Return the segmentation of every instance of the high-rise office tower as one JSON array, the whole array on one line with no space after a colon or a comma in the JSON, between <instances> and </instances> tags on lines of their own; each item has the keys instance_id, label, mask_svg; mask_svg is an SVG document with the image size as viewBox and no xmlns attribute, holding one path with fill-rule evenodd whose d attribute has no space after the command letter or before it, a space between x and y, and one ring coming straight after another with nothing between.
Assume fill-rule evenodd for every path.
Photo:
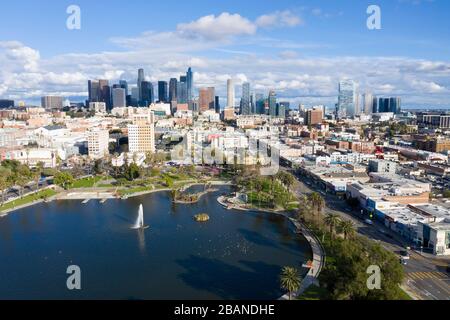
<instances>
[{"instance_id":1,"label":"high-rise office tower","mask_svg":"<svg viewBox=\"0 0 450 320\"><path fill-rule=\"evenodd\" d=\"M142 93L141 86L142 82L146 81L145 80L145 76L144 69L139 69L138 72L137 86L139 90L139 96L138 100L142 100L141 91Z\"/></svg>"},{"instance_id":2,"label":"high-rise office tower","mask_svg":"<svg viewBox=\"0 0 450 320\"><path fill-rule=\"evenodd\" d=\"M373 106L372 113L378 113L379 108L378 103L378 99L375 95L373 98L373 101L372 108Z\"/></svg>"},{"instance_id":3,"label":"high-rise office tower","mask_svg":"<svg viewBox=\"0 0 450 320\"><path fill-rule=\"evenodd\" d=\"M383 113L390 112L390 99L388 98L379 98L378 109L378 113Z\"/></svg>"},{"instance_id":4,"label":"high-rise office tower","mask_svg":"<svg viewBox=\"0 0 450 320\"><path fill-rule=\"evenodd\" d=\"M182 76L181 78L180 76L180 82L178 82L177 89L177 102L181 104L186 104L188 103L187 86L186 77Z\"/></svg>"},{"instance_id":5,"label":"high-rise office tower","mask_svg":"<svg viewBox=\"0 0 450 320\"><path fill-rule=\"evenodd\" d=\"M199 91L199 100L198 104L199 112L204 112L211 109L214 110L215 98L215 88L213 87L210 87L206 88L201 88Z\"/></svg>"},{"instance_id":6,"label":"high-rise office tower","mask_svg":"<svg viewBox=\"0 0 450 320\"><path fill-rule=\"evenodd\" d=\"M215 112L220 114L221 110L220 102L220 98L221 97L217 96L215 98Z\"/></svg>"},{"instance_id":7,"label":"high-rise office tower","mask_svg":"<svg viewBox=\"0 0 450 320\"><path fill-rule=\"evenodd\" d=\"M348 79L344 79L339 82L339 95L337 109L337 115L336 115L338 119L342 119L346 117L350 117L355 115L355 81Z\"/></svg>"},{"instance_id":8,"label":"high-rise office tower","mask_svg":"<svg viewBox=\"0 0 450 320\"><path fill-rule=\"evenodd\" d=\"M246 82L242 84L242 94L240 107L241 107L240 113L243 115L250 115L251 113L251 108L250 87L250 83Z\"/></svg>"},{"instance_id":9,"label":"high-rise office tower","mask_svg":"<svg viewBox=\"0 0 450 320\"><path fill-rule=\"evenodd\" d=\"M256 113L259 114L265 114L265 99L263 94L259 93L258 92L255 96Z\"/></svg>"},{"instance_id":10,"label":"high-rise office tower","mask_svg":"<svg viewBox=\"0 0 450 320\"><path fill-rule=\"evenodd\" d=\"M194 93L193 92L194 82L193 77L193 73L191 67L189 67L186 75L187 89L187 99L189 104L193 102Z\"/></svg>"},{"instance_id":11,"label":"high-rise office tower","mask_svg":"<svg viewBox=\"0 0 450 320\"><path fill-rule=\"evenodd\" d=\"M140 92L141 100L139 101L139 105L147 107L148 106L154 102L154 92L153 85L151 82L147 81L143 81L141 84L141 88Z\"/></svg>"},{"instance_id":12,"label":"high-rise office tower","mask_svg":"<svg viewBox=\"0 0 450 320\"><path fill-rule=\"evenodd\" d=\"M235 106L235 91L234 82L232 79L228 79L227 84L227 108L234 108Z\"/></svg>"},{"instance_id":13,"label":"high-rise office tower","mask_svg":"<svg viewBox=\"0 0 450 320\"><path fill-rule=\"evenodd\" d=\"M121 107L125 107L127 106L126 101L126 90L123 88L119 87L115 87L112 91L112 102L113 108Z\"/></svg>"},{"instance_id":14,"label":"high-rise office tower","mask_svg":"<svg viewBox=\"0 0 450 320\"><path fill-rule=\"evenodd\" d=\"M133 124L128 125L129 149L130 153L145 153L149 152L154 153L155 151L155 142L154 113L150 111L148 114L138 114L133 116Z\"/></svg>"},{"instance_id":15,"label":"high-rise office tower","mask_svg":"<svg viewBox=\"0 0 450 320\"><path fill-rule=\"evenodd\" d=\"M107 80L99 80L100 99L99 102L105 102L107 110L111 110L112 106L111 95L111 88L109 85L109 81Z\"/></svg>"},{"instance_id":16,"label":"high-rise office tower","mask_svg":"<svg viewBox=\"0 0 450 320\"><path fill-rule=\"evenodd\" d=\"M123 80L120 80L119 82L119 86L124 89L125 89L125 95L128 96L129 94L128 85L127 81Z\"/></svg>"},{"instance_id":17,"label":"high-rise office tower","mask_svg":"<svg viewBox=\"0 0 450 320\"><path fill-rule=\"evenodd\" d=\"M285 118L286 116L287 110L291 109L290 108L290 103L285 101L283 102L279 102L277 106L277 116L280 118Z\"/></svg>"},{"instance_id":18,"label":"high-rise office tower","mask_svg":"<svg viewBox=\"0 0 450 320\"><path fill-rule=\"evenodd\" d=\"M373 100L374 98L372 94L368 92L367 92L363 94L362 101L363 108L362 113L368 115L372 114L373 110Z\"/></svg>"},{"instance_id":19,"label":"high-rise office tower","mask_svg":"<svg viewBox=\"0 0 450 320\"><path fill-rule=\"evenodd\" d=\"M87 136L88 144L88 153L90 158L95 159L101 159L108 155L109 155L109 131L96 128L97 129L91 129L88 133L88 138Z\"/></svg>"},{"instance_id":20,"label":"high-rise office tower","mask_svg":"<svg viewBox=\"0 0 450 320\"><path fill-rule=\"evenodd\" d=\"M170 102L168 100L168 85L166 81L159 81L158 84L158 98L159 102L164 103Z\"/></svg>"},{"instance_id":21,"label":"high-rise office tower","mask_svg":"<svg viewBox=\"0 0 450 320\"><path fill-rule=\"evenodd\" d=\"M389 112L393 112L395 114L400 114L401 112L401 98L399 97L391 97L390 100Z\"/></svg>"},{"instance_id":22,"label":"high-rise office tower","mask_svg":"<svg viewBox=\"0 0 450 320\"><path fill-rule=\"evenodd\" d=\"M169 82L169 102L172 102L177 101L177 92L178 80L175 78L171 78Z\"/></svg>"},{"instance_id":23,"label":"high-rise office tower","mask_svg":"<svg viewBox=\"0 0 450 320\"><path fill-rule=\"evenodd\" d=\"M100 100L100 92L99 83L98 81L88 80L88 88L89 102L99 102Z\"/></svg>"},{"instance_id":24,"label":"high-rise office tower","mask_svg":"<svg viewBox=\"0 0 450 320\"><path fill-rule=\"evenodd\" d=\"M46 96L41 98L41 107L47 110L61 110L63 107L63 97L59 96Z\"/></svg>"},{"instance_id":25,"label":"high-rise office tower","mask_svg":"<svg viewBox=\"0 0 450 320\"><path fill-rule=\"evenodd\" d=\"M277 104L276 100L277 100L276 94L274 90L271 90L269 93L268 101L269 107L269 115L272 117L277 117L278 115L277 108Z\"/></svg>"}]
</instances>

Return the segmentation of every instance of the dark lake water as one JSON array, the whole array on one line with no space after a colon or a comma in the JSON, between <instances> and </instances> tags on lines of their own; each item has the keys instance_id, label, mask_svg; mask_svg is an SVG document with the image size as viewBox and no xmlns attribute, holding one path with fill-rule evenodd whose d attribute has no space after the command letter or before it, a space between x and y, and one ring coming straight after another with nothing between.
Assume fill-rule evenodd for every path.
<instances>
[{"instance_id":1,"label":"dark lake water","mask_svg":"<svg viewBox=\"0 0 450 320\"><path fill-rule=\"evenodd\" d=\"M203 197L197 204L187 205L171 204L169 193L163 192L125 200L110 200L104 204L94 201L84 204L79 201L63 201L37 205L13 213L0 219L0 299L231 299L275 299L282 295L279 286L279 274L282 266L295 266L303 271L301 265L311 258L310 248L305 239L293 232L294 228L285 218L271 214L249 213L224 209L216 200L217 196L228 191L228 187L221 187L219 191ZM69 291L66 286L67 275L66 271L69 264L81 267L81 291ZM132 230L141 202L144 206L145 223L151 227L144 231ZM208 213L212 219L204 224L194 222L193 216L199 213Z\"/></svg>"}]
</instances>

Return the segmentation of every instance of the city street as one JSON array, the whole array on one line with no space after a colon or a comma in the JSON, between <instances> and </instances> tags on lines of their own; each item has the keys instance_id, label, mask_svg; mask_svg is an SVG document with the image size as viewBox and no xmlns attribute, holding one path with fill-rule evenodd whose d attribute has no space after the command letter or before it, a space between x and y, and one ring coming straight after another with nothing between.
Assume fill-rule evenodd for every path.
<instances>
[{"instance_id":1,"label":"city street","mask_svg":"<svg viewBox=\"0 0 450 320\"><path fill-rule=\"evenodd\" d=\"M409 290L419 298L425 300L450 300L450 276L445 269L450 262L450 257L444 258L437 258L429 254L413 250L408 250L410 257L405 266L406 280L405 284ZM326 203L325 214L331 213L339 215L343 219L347 219L353 221L359 234L379 243L386 249L398 255L400 264L400 252L410 245L392 231L387 228L382 224L376 221L371 226L363 221L368 217L363 217L360 213L352 210L345 201L329 194L323 195ZM295 174L296 178L295 191L297 195L306 194L316 191L311 181L304 180L305 178ZM282 169L294 174L293 170Z\"/></svg>"}]
</instances>

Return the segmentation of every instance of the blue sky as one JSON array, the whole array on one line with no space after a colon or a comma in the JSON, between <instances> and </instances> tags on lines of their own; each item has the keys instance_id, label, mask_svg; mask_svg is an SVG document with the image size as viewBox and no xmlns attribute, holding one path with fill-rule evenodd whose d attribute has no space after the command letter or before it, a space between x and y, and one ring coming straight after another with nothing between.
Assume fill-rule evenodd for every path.
<instances>
[{"instance_id":1,"label":"blue sky","mask_svg":"<svg viewBox=\"0 0 450 320\"><path fill-rule=\"evenodd\" d=\"M2 2L2 17L0 24L0 97L34 101L44 94L61 94L73 99L85 95L87 78L106 78L114 82L121 78L134 82L137 68L144 67L150 80L166 80L183 72L191 64L196 74L197 86L214 85L222 95L227 77L234 77L238 83L250 80L255 91L264 93L271 89L277 90L279 96L293 102L333 104L336 100L337 82L342 77L354 78L359 84L361 92L370 91L380 95L401 95L406 104L450 106L450 18L450 2L445 0L394 0L376 1L382 12L382 30L370 30L366 28L367 6L376 2L350 0L332 1L252 0L242 1L226 0L156 1L132 0L127 2L115 0L29 1ZM76 3L81 9L81 30L71 31L66 28L66 7Z\"/></svg>"}]
</instances>

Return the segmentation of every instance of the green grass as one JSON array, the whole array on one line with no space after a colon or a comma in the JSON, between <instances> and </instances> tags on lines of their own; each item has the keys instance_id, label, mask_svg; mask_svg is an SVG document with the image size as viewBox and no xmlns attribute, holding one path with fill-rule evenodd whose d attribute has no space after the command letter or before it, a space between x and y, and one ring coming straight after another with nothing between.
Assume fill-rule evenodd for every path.
<instances>
[{"instance_id":1,"label":"green grass","mask_svg":"<svg viewBox=\"0 0 450 320\"><path fill-rule=\"evenodd\" d=\"M31 203L42 199L51 197L57 194L56 193L55 191L50 189L46 189L39 192L35 194L29 195L14 201L7 203L0 207L0 211L4 211L12 209L16 207Z\"/></svg>"},{"instance_id":2,"label":"green grass","mask_svg":"<svg viewBox=\"0 0 450 320\"><path fill-rule=\"evenodd\" d=\"M400 298L398 300L406 301L409 300L413 300L413 298L406 293L403 289L400 289L401 293L400 291Z\"/></svg>"},{"instance_id":3,"label":"green grass","mask_svg":"<svg viewBox=\"0 0 450 320\"><path fill-rule=\"evenodd\" d=\"M98 176L97 177L93 177L80 179L75 181L71 186L71 189L87 188L91 188L98 182L104 179L102 178L104 177Z\"/></svg>"},{"instance_id":4,"label":"green grass","mask_svg":"<svg viewBox=\"0 0 450 320\"><path fill-rule=\"evenodd\" d=\"M146 186L140 186L142 187L138 187L127 189L122 189L118 191L119 195L121 196L130 195L136 193L144 192L148 191L152 191L153 189L152 187Z\"/></svg>"},{"instance_id":5,"label":"green grass","mask_svg":"<svg viewBox=\"0 0 450 320\"><path fill-rule=\"evenodd\" d=\"M298 300L326 300L327 293L326 289L322 288L319 287L315 285L311 285L299 298L298 296Z\"/></svg>"}]
</instances>

